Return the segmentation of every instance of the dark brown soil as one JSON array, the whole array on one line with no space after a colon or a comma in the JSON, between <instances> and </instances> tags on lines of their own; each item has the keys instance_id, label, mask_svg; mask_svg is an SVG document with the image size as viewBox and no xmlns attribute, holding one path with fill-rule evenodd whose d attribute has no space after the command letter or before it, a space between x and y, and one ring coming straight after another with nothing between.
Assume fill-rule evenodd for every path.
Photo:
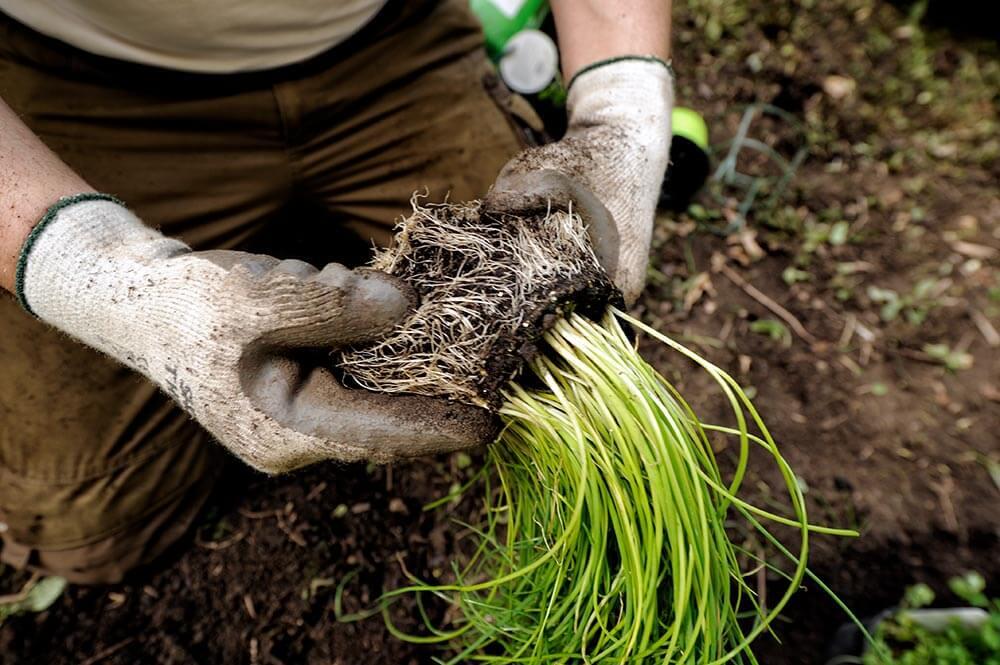
<instances>
[{"instance_id":1,"label":"dark brown soil","mask_svg":"<svg viewBox=\"0 0 1000 665\"><path fill-rule=\"evenodd\" d=\"M771 101L802 119L811 154L777 207L756 210L745 230L723 237L710 232L734 220L740 194L721 202L704 195L701 208L658 224L653 277L637 313L722 366L755 391L757 404L805 487L813 521L860 528L860 539L816 538L811 566L857 613L867 615L895 602L907 584L923 580L941 592L948 577L972 569L1000 584L1000 490L987 468L1000 461L1000 350L993 336L1000 325L1000 220L997 100L1000 78L996 46L909 23L899 7L873 0L754 1L692 0L677 7L675 49L679 101L704 112L716 142L733 135L745 102ZM46 613L9 619L0 629L0 663L388 664L431 663L432 649L406 645L388 636L380 616L348 625L335 620L336 585L357 570L342 593L345 613L368 608L379 591L400 584L403 568L429 579L447 569L458 547L447 512L423 512L420 507L473 474L478 462L458 455L383 468L319 466L285 478L266 480L237 469L192 541L159 569L112 588L72 588ZM776 640L762 637L756 653L766 665L814 665L843 616L823 593L809 585L787 609ZM702 380L655 345L643 341L643 351L709 419L723 410ZM747 483L748 497L765 506L781 487L775 469L754 467ZM798 135L775 123L763 125L757 136L784 152L794 151ZM3 591L17 589L26 576L8 570L0 575ZM393 612L401 626L414 626L413 607L400 603ZM890 289L906 301L892 317L880 289ZM785 311L802 324L799 332L782 318Z\"/></svg>"}]
</instances>

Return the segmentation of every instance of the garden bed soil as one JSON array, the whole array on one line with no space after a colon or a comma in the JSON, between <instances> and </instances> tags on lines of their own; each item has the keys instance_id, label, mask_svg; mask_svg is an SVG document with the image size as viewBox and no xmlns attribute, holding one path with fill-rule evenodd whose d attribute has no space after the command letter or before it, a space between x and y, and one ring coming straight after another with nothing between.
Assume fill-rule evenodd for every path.
<instances>
[{"instance_id":1,"label":"garden bed soil","mask_svg":"<svg viewBox=\"0 0 1000 665\"><path fill-rule=\"evenodd\" d=\"M996 97L1000 84L995 45L909 23L899 7L872 0L732 2L693 0L678 7L674 27L679 100L705 113L715 141L733 135L744 103L769 100L804 120L811 153L778 208L753 215L746 229L723 238L704 229L735 220L736 199L720 204L706 196L699 211L659 220L650 285L636 313L732 372L748 388L804 487L813 521L861 529L860 539L816 538L810 566L861 616L896 603L906 585L923 580L940 592L949 576L976 569L995 585L1000 582L999 487L988 469L1000 461L1000 349L994 336L1000 325L1000 216ZM429 580L446 573L461 544L452 517L466 517L474 502L427 512L421 508L473 474L481 458L454 455L383 467L321 465L275 480L254 475L235 464L194 537L157 568L115 587L71 588L46 612L7 620L0 629L0 662L7 664L414 664L430 662L434 650L393 640L378 616L352 623L337 622L335 606L339 595L344 613L369 608L380 591L403 583L404 569ZM770 665L814 664L844 616L824 594L808 583L776 626L779 639L761 638L756 649L760 662ZM706 384L656 344L642 343L642 350L707 419L724 411ZM766 507L780 488L775 468L752 466L746 497ZM391 611L401 627L415 627L413 606L402 600ZM27 576L7 569L0 574L4 592L16 590ZM781 128L764 127L760 138L784 150ZM888 289L897 296L898 312L886 311ZM758 545L748 534L736 533L750 548ZM720 446L723 464L733 452ZM760 578L763 588L780 581Z\"/></svg>"}]
</instances>

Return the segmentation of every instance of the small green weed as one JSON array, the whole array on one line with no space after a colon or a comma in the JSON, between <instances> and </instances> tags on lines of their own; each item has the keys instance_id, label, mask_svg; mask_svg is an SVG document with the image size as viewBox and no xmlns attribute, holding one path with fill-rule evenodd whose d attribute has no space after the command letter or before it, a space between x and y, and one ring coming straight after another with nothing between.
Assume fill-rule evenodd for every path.
<instances>
[{"instance_id":1,"label":"small green weed","mask_svg":"<svg viewBox=\"0 0 1000 665\"><path fill-rule=\"evenodd\" d=\"M760 319L750 323L749 329L755 333L768 336L771 340L779 342L783 347L787 348L791 346L792 340L791 334L787 327L781 322L775 319Z\"/></svg>"},{"instance_id":2,"label":"small green weed","mask_svg":"<svg viewBox=\"0 0 1000 665\"><path fill-rule=\"evenodd\" d=\"M954 594L972 606L981 608L989 612L986 621L976 628L953 624L941 631L932 631L915 623L906 613L906 609L915 609L929 605L934 601L935 593L927 586L921 583L906 590L901 610L892 620L882 622L877 630L873 647L862 659L863 665L1000 665L1000 598L988 599L984 592L986 580L975 572L949 580L949 587Z\"/></svg>"},{"instance_id":3,"label":"small green weed","mask_svg":"<svg viewBox=\"0 0 1000 665\"><path fill-rule=\"evenodd\" d=\"M67 585L67 581L60 577L40 577L36 575L30 579L21 592L0 597L0 626L7 617L28 613L36 613L45 611L60 598Z\"/></svg>"},{"instance_id":4,"label":"small green weed","mask_svg":"<svg viewBox=\"0 0 1000 665\"><path fill-rule=\"evenodd\" d=\"M959 349L955 349L944 343L926 344L923 348L924 353L932 360L944 366L950 371L957 371L971 368L974 362L973 356L967 352Z\"/></svg>"},{"instance_id":5,"label":"small green weed","mask_svg":"<svg viewBox=\"0 0 1000 665\"><path fill-rule=\"evenodd\" d=\"M925 321L930 311L940 304L940 299L951 285L951 280L930 277L919 280L909 294L901 294L891 289L878 287L873 285L868 287L867 294L870 300L874 303L880 305L880 317L887 323L895 320L902 315L905 320L912 325L919 326Z\"/></svg>"}]
</instances>

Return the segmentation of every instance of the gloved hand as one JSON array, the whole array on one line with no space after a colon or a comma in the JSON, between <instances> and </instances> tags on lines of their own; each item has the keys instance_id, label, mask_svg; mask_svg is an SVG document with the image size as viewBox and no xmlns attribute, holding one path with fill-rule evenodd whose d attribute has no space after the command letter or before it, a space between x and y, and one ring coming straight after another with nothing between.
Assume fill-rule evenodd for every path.
<instances>
[{"instance_id":1,"label":"gloved hand","mask_svg":"<svg viewBox=\"0 0 1000 665\"><path fill-rule=\"evenodd\" d=\"M546 204L565 209L571 201L588 226L598 259L630 305L637 299L644 285L656 204L669 157L673 92L671 71L663 61L646 57L628 57L599 62L580 71L570 83L567 101L569 127L562 140L518 154L504 167L485 202L487 209L511 212L544 210Z\"/></svg>"},{"instance_id":2,"label":"gloved hand","mask_svg":"<svg viewBox=\"0 0 1000 665\"><path fill-rule=\"evenodd\" d=\"M192 252L188 247L149 228L119 203L102 195L83 195L58 202L27 239L18 265L17 293L25 307L34 315L149 377L236 455L263 472L278 474L323 459L382 461L468 447L488 442L495 433L494 419L484 410L421 397L383 395L344 388L323 364L331 348L374 339L397 323L414 303L408 289L386 274L329 264L320 272L308 264L234 251Z\"/></svg>"}]
</instances>

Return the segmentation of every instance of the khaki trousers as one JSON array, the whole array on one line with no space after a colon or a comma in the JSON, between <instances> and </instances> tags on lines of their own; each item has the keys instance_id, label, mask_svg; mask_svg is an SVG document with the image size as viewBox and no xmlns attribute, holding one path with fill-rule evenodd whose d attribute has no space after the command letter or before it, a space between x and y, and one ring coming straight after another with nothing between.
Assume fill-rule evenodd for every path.
<instances>
[{"instance_id":1,"label":"khaki trousers","mask_svg":"<svg viewBox=\"0 0 1000 665\"><path fill-rule=\"evenodd\" d=\"M357 36L309 62L268 72L231 75L194 75L135 65L88 54L42 36L0 15L0 95L48 145L97 189L121 197L149 224L200 249L236 248L323 262L364 262L372 242L386 243L396 219L407 211L412 192L426 188L432 200L482 197L507 159L520 149L539 122L523 99L511 95L496 79L483 53L481 33L464 0L438 2L392 2ZM209 493L228 455L146 379L25 314L10 297L1 297L0 312L0 559L12 565L33 567L83 583L115 582L132 568L150 561L186 532Z\"/></svg>"}]
</instances>

